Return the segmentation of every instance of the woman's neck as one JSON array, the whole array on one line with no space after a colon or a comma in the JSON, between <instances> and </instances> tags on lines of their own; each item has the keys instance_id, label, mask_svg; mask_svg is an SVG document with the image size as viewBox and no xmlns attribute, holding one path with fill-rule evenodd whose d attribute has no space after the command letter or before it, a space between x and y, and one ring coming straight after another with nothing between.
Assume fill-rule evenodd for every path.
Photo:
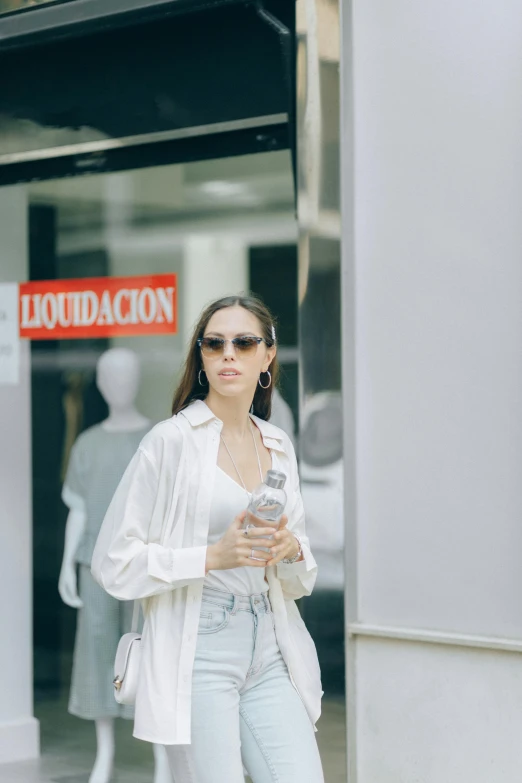
<instances>
[{"instance_id":1,"label":"woman's neck","mask_svg":"<svg viewBox=\"0 0 522 783\"><path fill-rule=\"evenodd\" d=\"M238 440L242 440L249 431L249 412L251 405L250 401L241 399L236 397L225 397L215 394L211 389L205 401L205 402L215 416L223 422L223 435L228 435L230 439Z\"/></svg>"}]
</instances>

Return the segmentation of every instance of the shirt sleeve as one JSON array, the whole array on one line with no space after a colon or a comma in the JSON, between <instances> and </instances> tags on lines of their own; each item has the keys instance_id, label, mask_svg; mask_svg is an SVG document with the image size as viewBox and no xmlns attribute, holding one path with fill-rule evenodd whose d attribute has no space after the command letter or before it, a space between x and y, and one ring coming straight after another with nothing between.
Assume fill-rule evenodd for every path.
<instances>
[{"instance_id":1,"label":"shirt sleeve","mask_svg":"<svg viewBox=\"0 0 522 783\"><path fill-rule=\"evenodd\" d=\"M317 565L310 548L310 543L306 534L305 523L305 513L300 488L298 469L294 449L289 439L287 445L291 462L294 485L295 502L289 516L289 529L299 537L302 547L303 559L292 564L279 563L276 567L277 575L280 580L285 599L291 599L295 600L311 594L317 578Z\"/></svg>"},{"instance_id":2,"label":"shirt sleeve","mask_svg":"<svg viewBox=\"0 0 522 783\"><path fill-rule=\"evenodd\" d=\"M154 517L162 516L164 501L160 496L159 468L143 449L139 448L128 467L118 487L105 516L94 550L91 567L94 578L108 593L120 600L142 599L188 585L205 576L206 546L174 549L149 541L150 529ZM172 467L175 476L180 462Z\"/></svg>"},{"instance_id":3,"label":"shirt sleeve","mask_svg":"<svg viewBox=\"0 0 522 783\"><path fill-rule=\"evenodd\" d=\"M78 511L85 512L85 495L86 491L85 482L85 470L83 457L84 457L81 438L76 440L71 450L64 484L62 488L62 500L69 509Z\"/></svg>"}]
</instances>

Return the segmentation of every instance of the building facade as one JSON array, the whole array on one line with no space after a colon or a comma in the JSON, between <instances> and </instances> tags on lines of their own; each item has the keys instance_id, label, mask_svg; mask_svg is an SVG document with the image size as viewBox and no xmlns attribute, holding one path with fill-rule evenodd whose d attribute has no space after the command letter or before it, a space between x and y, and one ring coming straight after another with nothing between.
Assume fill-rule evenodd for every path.
<instances>
[{"instance_id":1,"label":"building facade","mask_svg":"<svg viewBox=\"0 0 522 783\"><path fill-rule=\"evenodd\" d=\"M202 304L216 294L250 288L265 296L280 317L285 374L282 395L300 453L303 488L322 577L317 597L301 608L320 651L329 717L346 737L347 763L340 753L333 779L359 783L518 782L522 753L518 740L522 630L519 594L521 425L518 409L522 376L519 366L521 280L518 164L522 117L519 4L506 0L495 10L472 3L305 0L258 3L122 0L74 0L28 8L0 7L0 70L9 75L0 88L0 281L5 284L34 280L176 273L179 281L179 331L170 335L81 342L21 341L16 371L0 363L0 430L5 447L0 455L2 624L6 632L0 661L0 761L6 764L37 756L40 730L33 706L33 646L37 712L41 694L67 690L74 623L59 607L57 589L65 516L58 494L69 443L78 432L106 415L93 385L92 364L107 347L123 343L139 353L146 370L139 404L148 417L163 418L176 370L164 358L181 356L185 338Z\"/></svg>"}]
</instances>

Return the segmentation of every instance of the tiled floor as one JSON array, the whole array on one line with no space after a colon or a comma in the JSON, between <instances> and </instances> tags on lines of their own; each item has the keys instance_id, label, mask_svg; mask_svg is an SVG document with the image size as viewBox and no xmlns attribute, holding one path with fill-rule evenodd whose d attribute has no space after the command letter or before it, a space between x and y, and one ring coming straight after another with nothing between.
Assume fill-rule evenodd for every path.
<instances>
[{"instance_id":1,"label":"tiled floor","mask_svg":"<svg viewBox=\"0 0 522 783\"><path fill-rule=\"evenodd\" d=\"M42 758L35 761L0 766L0 783L87 783L95 752L94 731L92 723L74 718L67 713L63 701L41 703L36 711L41 727ZM324 700L323 705L323 714L318 725L319 730L317 735L324 767L326 783L346 783L345 726L345 709L342 701ZM153 763L150 745L132 739L130 722L118 720L116 729L117 735L116 769L113 783L153 783Z\"/></svg>"}]
</instances>

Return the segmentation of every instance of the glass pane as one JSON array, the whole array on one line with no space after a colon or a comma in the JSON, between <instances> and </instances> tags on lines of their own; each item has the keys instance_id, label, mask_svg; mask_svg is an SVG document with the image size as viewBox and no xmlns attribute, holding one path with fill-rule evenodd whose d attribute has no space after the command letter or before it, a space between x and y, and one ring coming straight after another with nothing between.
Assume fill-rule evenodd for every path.
<instances>
[{"instance_id":1,"label":"glass pane","mask_svg":"<svg viewBox=\"0 0 522 783\"><path fill-rule=\"evenodd\" d=\"M98 389L96 371L99 358L115 347L129 349L139 362L141 380L135 399L136 410L146 419L145 428L170 415L170 404L188 336L200 309L212 298L249 289L262 296L276 315L282 380L274 402L273 422L289 432L301 457L302 492L313 545L323 566L315 597L300 600L300 610L315 638L323 666L325 697L317 735L327 780L344 781L344 710L342 696L342 577L338 561L337 497L328 486L336 481L339 462L335 408L339 387L337 340L332 330L338 311L318 310L320 302L334 302L337 288L335 248L325 243L313 251L326 262L323 272L313 276L310 323L324 322L328 337L324 346L317 342L315 329L300 337L298 305L298 233L294 210L294 188L290 153L286 151L34 183L0 189L0 246L7 250L0 274L3 280L39 280L169 273L178 274L179 324L178 334L102 339L35 341L22 352L20 385L12 388L10 399L0 379L0 430L8 435L19 417L29 427L29 391L31 396L32 452L15 449L9 464L0 463L0 486L9 494L18 481L23 498L32 481L34 612L34 681L35 713L40 722L42 754L39 771L46 778L88 779L96 751L94 720L105 716L131 718L131 710L118 708L112 696L112 663L119 634L129 626L129 607L114 602L91 582L89 563L96 531L123 466L142 434L138 429L121 448L99 427L109 412L107 392ZM83 458L98 453L92 467L118 447L104 473L105 491L74 554L74 570L64 552L65 532L75 494L82 495L82 459L74 459L81 445ZM152 778L153 756L150 746L133 740L129 720L115 723L117 776L133 782ZM88 659L96 671L105 666L103 693L90 683L88 693L84 689ZM299 382L304 370L307 396L326 405L304 408L305 420L300 421ZM308 363L299 368L299 340L311 340L316 373ZM80 591L84 604L80 612L63 601L65 583ZM7 780L32 771L26 761L23 766L4 767ZM30 658L18 643L9 660ZM30 601L16 618L29 623ZM9 529L30 520L30 507ZM103 637L103 644L88 646L97 633ZM12 678L17 687L23 687L24 678Z\"/></svg>"},{"instance_id":2,"label":"glass pane","mask_svg":"<svg viewBox=\"0 0 522 783\"><path fill-rule=\"evenodd\" d=\"M210 298L251 289L265 298L277 317L283 380L275 402L273 420L299 444L298 366L297 241L291 156L287 151L49 181L0 189L0 245L9 249L1 273L3 280L40 280L169 273L178 274L179 330L177 334L105 339L34 341L22 362L21 375L30 387L32 402L32 454L26 459L23 492L33 482L34 667L35 713L40 721L42 744L41 775L52 778L87 779L95 759L95 718L104 716L130 718L130 710L117 708L112 693L110 670L118 637L129 621L129 607L97 603L99 597L108 598L92 584L88 566L97 525L102 521L100 507L92 518L92 535L83 535L75 556L76 567L66 578L79 589L85 603L81 613L65 604L59 589L60 573L65 580L64 538L72 496L62 496L64 484L80 495L82 482L73 456L86 436L96 438L89 448L103 456L111 447L99 425L108 416L108 404L96 383L97 361L112 348L127 348L139 360L141 380L135 400L136 410L151 424L170 415L170 403L188 335L201 308ZM132 740L129 721L116 722L117 774L130 781L152 779L153 754L149 745ZM329 689L318 735L328 779L335 780L344 772L343 759L331 751L332 738L341 733L339 697ZM82 688L87 671L82 656L91 656L95 666L108 668L103 704L93 685L87 694ZM9 420L29 414L19 387L14 387L12 400L2 408ZM85 621L89 616L93 635L101 625L104 645L86 647ZM302 490L307 504L314 505L309 467ZM106 476L107 503L118 475L112 469ZM317 626L317 611L311 603L309 616L315 632L324 633L325 625ZM132 451L142 433L137 431L123 448ZM335 621L340 607L336 592L330 606ZM335 371L328 372L328 387L337 387ZM12 469L19 476L22 469L15 456ZM307 599L303 600L300 609L307 618ZM0 476L4 486L11 481L10 474ZM19 779L19 769L12 768L12 779Z\"/></svg>"}]
</instances>

